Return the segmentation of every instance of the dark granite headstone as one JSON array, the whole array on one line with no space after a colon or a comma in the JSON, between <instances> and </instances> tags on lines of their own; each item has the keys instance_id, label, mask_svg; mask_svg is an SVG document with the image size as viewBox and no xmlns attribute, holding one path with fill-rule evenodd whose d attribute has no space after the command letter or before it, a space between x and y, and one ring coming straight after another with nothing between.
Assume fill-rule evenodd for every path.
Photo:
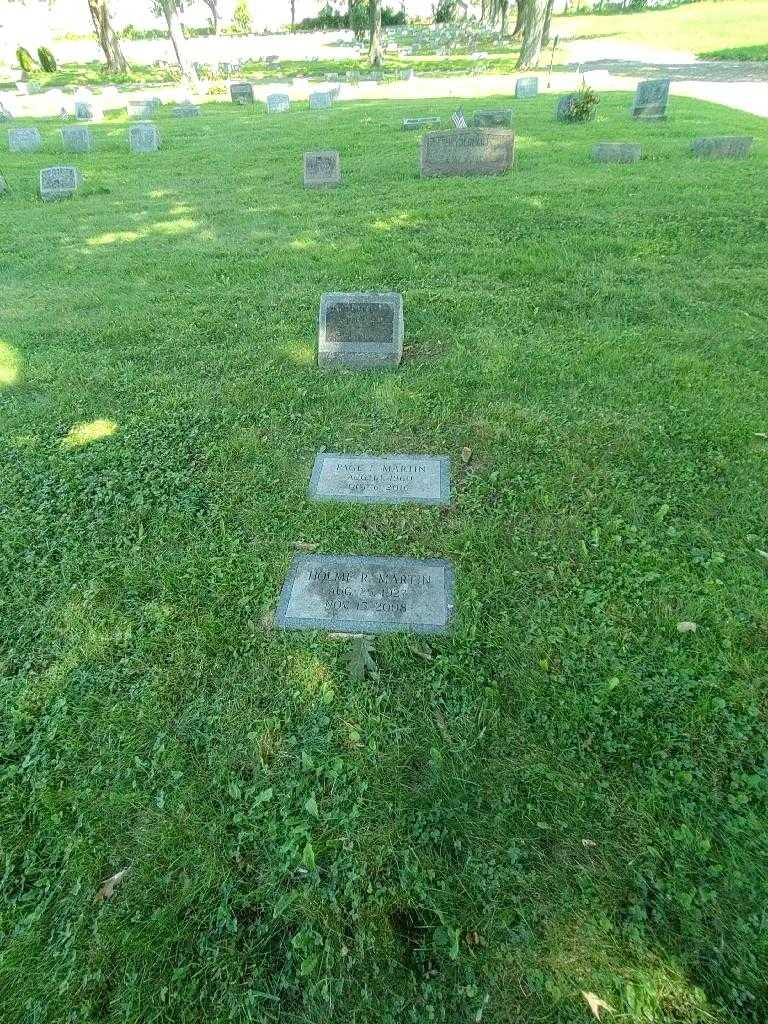
<instances>
[{"instance_id":1,"label":"dark granite headstone","mask_svg":"<svg viewBox=\"0 0 768 1024\"><path fill-rule=\"evenodd\" d=\"M318 365L322 367L347 367L358 368L396 366L401 362L404 334L403 297L398 293L324 293L321 299L318 346Z\"/></svg>"},{"instance_id":2,"label":"dark granite headstone","mask_svg":"<svg viewBox=\"0 0 768 1024\"><path fill-rule=\"evenodd\" d=\"M659 120L665 118L671 79L655 79L640 82L637 87L632 112L632 117L648 120Z\"/></svg>"},{"instance_id":3,"label":"dark granite headstone","mask_svg":"<svg viewBox=\"0 0 768 1024\"><path fill-rule=\"evenodd\" d=\"M336 151L327 150L307 153L304 154L304 186L309 187L333 187L341 184L341 175L340 154Z\"/></svg>"},{"instance_id":4,"label":"dark granite headstone","mask_svg":"<svg viewBox=\"0 0 768 1024\"><path fill-rule=\"evenodd\" d=\"M232 83L230 86L230 95L232 101L239 104L254 103L254 97L253 86L249 83Z\"/></svg>"},{"instance_id":5,"label":"dark granite headstone","mask_svg":"<svg viewBox=\"0 0 768 1024\"><path fill-rule=\"evenodd\" d=\"M694 156L705 158L725 159L730 158L745 158L749 155L753 141L753 137L723 136L717 137L704 137L693 139L691 146L691 150Z\"/></svg>"}]
</instances>

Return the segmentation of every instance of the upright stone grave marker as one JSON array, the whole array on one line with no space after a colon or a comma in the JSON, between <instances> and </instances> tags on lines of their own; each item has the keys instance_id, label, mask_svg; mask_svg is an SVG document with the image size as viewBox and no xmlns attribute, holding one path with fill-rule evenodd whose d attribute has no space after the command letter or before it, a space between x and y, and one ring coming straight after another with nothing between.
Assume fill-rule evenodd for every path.
<instances>
[{"instance_id":1,"label":"upright stone grave marker","mask_svg":"<svg viewBox=\"0 0 768 1024\"><path fill-rule=\"evenodd\" d=\"M333 187L341 184L341 175L340 154L336 151L321 151L304 153L304 187Z\"/></svg>"},{"instance_id":2,"label":"upright stone grave marker","mask_svg":"<svg viewBox=\"0 0 768 1024\"><path fill-rule=\"evenodd\" d=\"M515 89L515 98L532 98L538 96L538 87L539 81L537 76L528 76L516 80Z\"/></svg>"},{"instance_id":3,"label":"upright stone grave marker","mask_svg":"<svg viewBox=\"0 0 768 1024\"><path fill-rule=\"evenodd\" d=\"M89 128L85 126L73 126L60 128L64 152L81 153L86 153L92 151L92 136Z\"/></svg>"},{"instance_id":4,"label":"upright stone grave marker","mask_svg":"<svg viewBox=\"0 0 768 1024\"><path fill-rule=\"evenodd\" d=\"M453 131L425 133L421 140L421 177L439 176L494 175L504 173L513 165L515 132L499 129L458 129Z\"/></svg>"},{"instance_id":5,"label":"upright stone grave marker","mask_svg":"<svg viewBox=\"0 0 768 1024\"><path fill-rule=\"evenodd\" d=\"M266 99L267 113L282 113L289 112L290 108L290 98L288 94L277 93L268 95Z\"/></svg>"},{"instance_id":6,"label":"upright stone grave marker","mask_svg":"<svg viewBox=\"0 0 768 1024\"><path fill-rule=\"evenodd\" d=\"M642 155L642 148L640 144L632 143L599 143L592 147L592 157L596 162L609 163L631 163L640 162Z\"/></svg>"},{"instance_id":7,"label":"upright stone grave marker","mask_svg":"<svg viewBox=\"0 0 768 1024\"><path fill-rule=\"evenodd\" d=\"M455 585L453 568L448 561L341 555L313 555L295 555L284 584L275 621L278 627L291 630L324 630L347 633L444 633L450 628L455 612Z\"/></svg>"},{"instance_id":8,"label":"upright stone grave marker","mask_svg":"<svg viewBox=\"0 0 768 1024\"><path fill-rule=\"evenodd\" d=\"M633 117L645 120L659 120L665 118L671 79L655 79L640 82L637 87L632 112Z\"/></svg>"},{"instance_id":9,"label":"upright stone grave marker","mask_svg":"<svg viewBox=\"0 0 768 1024\"><path fill-rule=\"evenodd\" d=\"M159 101L155 98L150 99L128 100L126 104L127 113L129 117L143 119L152 117L156 115L160 106Z\"/></svg>"},{"instance_id":10,"label":"upright stone grave marker","mask_svg":"<svg viewBox=\"0 0 768 1024\"><path fill-rule=\"evenodd\" d=\"M184 102L174 107L172 113L175 118L194 118L200 116L200 106L188 102Z\"/></svg>"},{"instance_id":11,"label":"upright stone grave marker","mask_svg":"<svg viewBox=\"0 0 768 1024\"><path fill-rule=\"evenodd\" d=\"M309 487L309 496L321 500L335 500L368 503L446 505L450 500L450 460L444 456L393 455L375 456L319 453L316 458Z\"/></svg>"},{"instance_id":12,"label":"upright stone grave marker","mask_svg":"<svg viewBox=\"0 0 768 1024\"><path fill-rule=\"evenodd\" d=\"M694 156L705 158L718 158L722 159L733 158L745 158L749 155L753 141L752 137L722 136L718 137L703 137L694 139L691 144L691 150Z\"/></svg>"},{"instance_id":13,"label":"upright stone grave marker","mask_svg":"<svg viewBox=\"0 0 768 1024\"><path fill-rule=\"evenodd\" d=\"M39 130L35 127L22 127L8 129L9 150L14 153L30 153L38 151L42 145L42 139Z\"/></svg>"},{"instance_id":14,"label":"upright stone grave marker","mask_svg":"<svg viewBox=\"0 0 768 1024\"><path fill-rule=\"evenodd\" d=\"M330 92L322 91L324 92L314 92L310 94L309 101L310 110L321 109L326 109L332 107L333 98Z\"/></svg>"},{"instance_id":15,"label":"upright stone grave marker","mask_svg":"<svg viewBox=\"0 0 768 1024\"><path fill-rule=\"evenodd\" d=\"M323 293L321 298L318 346L318 364L321 368L332 367L365 368L398 366L402 358L404 323L402 296L398 293L336 293Z\"/></svg>"},{"instance_id":16,"label":"upright stone grave marker","mask_svg":"<svg viewBox=\"0 0 768 1024\"><path fill-rule=\"evenodd\" d=\"M46 201L65 198L73 194L79 186L82 179L77 168L70 166L53 166L41 169L39 176L39 189L41 198Z\"/></svg>"},{"instance_id":17,"label":"upright stone grave marker","mask_svg":"<svg viewBox=\"0 0 768 1024\"><path fill-rule=\"evenodd\" d=\"M92 98L86 99L75 99L74 108L74 115L77 120L86 121L99 121L103 120L103 111Z\"/></svg>"},{"instance_id":18,"label":"upright stone grave marker","mask_svg":"<svg viewBox=\"0 0 768 1024\"><path fill-rule=\"evenodd\" d=\"M239 104L254 103L254 97L253 86L249 83L232 83L230 86L230 95L232 101Z\"/></svg>"},{"instance_id":19,"label":"upright stone grave marker","mask_svg":"<svg viewBox=\"0 0 768 1024\"><path fill-rule=\"evenodd\" d=\"M484 110L476 111L473 115L472 121L473 127L480 128L512 128L513 113L511 109L498 109L496 110Z\"/></svg>"},{"instance_id":20,"label":"upright stone grave marker","mask_svg":"<svg viewBox=\"0 0 768 1024\"><path fill-rule=\"evenodd\" d=\"M130 149L134 153L148 153L157 151L160 146L160 133L158 129L154 124L147 122L141 122L128 127L128 132Z\"/></svg>"}]
</instances>

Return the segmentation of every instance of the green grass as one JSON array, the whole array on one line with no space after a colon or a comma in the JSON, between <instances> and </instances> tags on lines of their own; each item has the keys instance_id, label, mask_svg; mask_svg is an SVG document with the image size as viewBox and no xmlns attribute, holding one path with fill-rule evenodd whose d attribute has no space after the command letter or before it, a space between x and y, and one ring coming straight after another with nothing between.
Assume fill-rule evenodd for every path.
<instances>
[{"instance_id":1,"label":"green grass","mask_svg":"<svg viewBox=\"0 0 768 1024\"><path fill-rule=\"evenodd\" d=\"M719 49L699 54L702 59L711 60L736 61L768 61L768 42L766 43L749 46L740 46L729 48Z\"/></svg>"},{"instance_id":2,"label":"green grass","mask_svg":"<svg viewBox=\"0 0 768 1024\"><path fill-rule=\"evenodd\" d=\"M29 81L44 89L69 86L90 86L106 84L127 85L137 85L167 83L172 83L179 80L178 68L158 68L151 65L132 65L130 71L124 74L116 74L108 71L102 62L75 62L60 64L57 71L49 73L36 69L29 74ZM2 83L1 88L14 88L13 82Z\"/></svg>"},{"instance_id":3,"label":"green grass","mask_svg":"<svg viewBox=\"0 0 768 1024\"><path fill-rule=\"evenodd\" d=\"M577 38L593 38L610 37L616 41L640 43L659 48L692 52L702 57L707 57L707 51L758 46L763 55L729 59L765 60L765 47L768 42L768 0L705 0L705 2L687 3L668 9L654 9L633 13L579 15L555 19L556 30Z\"/></svg>"},{"instance_id":4,"label":"green grass","mask_svg":"<svg viewBox=\"0 0 768 1024\"><path fill-rule=\"evenodd\" d=\"M36 170L59 159L55 121L43 123L44 152L1 159L13 193L0 199L3 323L0 343L0 1013L3 1024L127 1022L461 1022L570 1024L591 1019L580 990L595 992L617 1010L606 1019L637 1024L756 1024L766 1019L766 677L768 666L765 499L768 471L764 266L768 132L756 117L674 96L665 125L632 122L629 95L605 95L594 125L558 125L551 94L517 104L517 167L501 179L418 179L417 137L397 130L403 115L450 114L456 101L351 104L269 118L257 107L209 105L195 123L160 114L165 148L153 157L129 156L122 119L95 126L97 152L70 158L86 175L80 195L48 206L35 199ZM268 626L296 541L330 552L451 558L457 571L458 615L454 634L428 641L392 636L377 641L379 677L351 686L341 644L320 633L281 633ZM449 453L455 497L448 509L315 504L305 496L312 460L319 450ZM406 315L406 357L396 373L320 374L313 363L320 292L332 289L402 291ZM696 162L687 150L694 134L754 133L756 154L745 162ZM306 192L299 183L303 149L339 147L345 183L334 192ZM601 140L642 140L647 158L637 166L593 165L589 145ZM111 901L94 902L102 879L131 866Z\"/></svg>"}]
</instances>

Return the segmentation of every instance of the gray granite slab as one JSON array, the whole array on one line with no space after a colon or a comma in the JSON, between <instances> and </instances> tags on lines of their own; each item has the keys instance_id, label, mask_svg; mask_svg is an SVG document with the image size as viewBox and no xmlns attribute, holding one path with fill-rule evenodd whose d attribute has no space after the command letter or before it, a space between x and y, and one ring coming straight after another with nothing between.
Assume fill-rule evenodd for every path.
<instances>
[{"instance_id":1,"label":"gray granite slab","mask_svg":"<svg viewBox=\"0 0 768 1024\"><path fill-rule=\"evenodd\" d=\"M241 104L250 103L254 103L254 97L253 86L249 83L232 83L230 86L230 95L233 102Z\"/></svg>"},{"instance_id":2,"label":"gray granite slab","mask_svg":"<svg viewBox=\"0 0 768 1024\"><path fill-rule=\"evenodd\" d=\"M81 153L86 153L91 151L93 146L93 138L90 129L85 126L68 126L60 129L62 140L63 148L65 152Z\"/></svg>"},{"instance_id":3,"label":"gray granite slab","mask_svg":"<svg viewBox=\"0 0 768 1024\"><path fill-rule=\"evenodd\" d=\"M277 93L266 96L267 113L284 113L290 111L290 98L288 94Z\"/></svg>"},{"instance_id":4,"label":"gray granite slab","mask_svg":"<svg viewBox=\"0 0 768 1024\"><path fill-rule=\"evenodd\" d=\"M321 92L314 92L309 95L309 105L311 110L318 109L326 109L331 107L333 101L333 97L331 93L327 91Z\"/></svg>"},{"instance_id":5,"label":"gray granite slab","mask_svg":"<svg viewBox=\"0 0 768 1024\"><path fill-rule=\"evenodd\" d=\"M441 176L494 175L503 173L513 166L515 132L503 129L472 129L425 133L421 140L421 177Z\"/></svg>"},{"instance_id":6,"label":"gray granite slab","mask_svg":"<svg viewBox=\"0 0 768 1024\"><path fill-rule=\"evenodd\" d=\"M481 110L474 112L472 119L472 126L478 128L512 128L513 111L510 109L496 109L494 110Z\"/></svg>"},{"instance_id":7,"label":"gray granite slab","mask_svg":"<svg viewBox=\"0 0 768 1024\"><path fill-rule=\"evenodd\" d=\"M517 79L515 85L515 98L530 98L538 96L539 81L537 76L530 76Z\"/></svg>"},{"instance_id":8,"label":"gray granite slab","mask_svg":"<svg viewBox=\"0 0 768 1024\"><path fill-rule=\"evenodd\" d=\"M405 118L402 123L402 129L406 131L415 131L423 128L434 127L441 124L441 117L420 117L418 118Z\"/></svg>"},{"instance_id":9,"label":"gray granite slab","mask_svg":"<svg viewBox=\"0 0 768 1024\"><path fill-rule=\"evenodd\" d=\"M42 144L42 139L39 130L35 127L21 127L8 129L8 136L10 152L17 153L30 153L35 152L41 148Z\"/></svg>"},{"instance_id":10,"label":"gray granite slab","mask_svg":"<svg viewBox=\"0 0 768 1024\"><path fill-rule=\"evenodd\" d=\"M192 103L182 103L173 108L172 113L175 118L192 118L199 117L201 112L200 106Z\"/></svg>"},{"instance_id":11,"label":"gray granite slab","mask_svg":"<svg viewBox=\"0 0 768 1024\"><path fill-rule=\"evenodd\" d=\"M632 117L647 120L659 120L665 118L671 79L654 79L640 82L637 86L632 111Z\"/></svg>"},{"instance_id":12,"label":"gray granite slab","mask_svg":"<svg viewBox=\"0 0 768 1024\"><path fill-rule=\"evenodd\" d=\"M336 151L327 150L323 151L309 152L304 154L304 186L309 187L332 187L341 184L341 173L340 154Z\"/></svg>"},{"instance_id":13,"label":"gray granite slab","mask_svg":"<svg viewBox=\"0 0 768 1024\"><path fill-rule=\"evenodd\" d=\"M76 99L74 103L74 115L77 120L86 121L101 121L103 118L103 110L95 103L93 99Z\"/></svg>"},{"instance_id":14,"label":"gray granite slab","mask_svg":"<svg viewBox=\"0 0 768 1024\"><path fill-rule=\"evenodd\" d=\"M691 151L696 157L713 158L745 158L749 155L753 141L753 137L723 136L717 137L703 137L694 139L691 144Z\"/></svg>"},{"instance_id":15,"label":"gray granite slab","mask_svg":"<svg viewBox=\"0 0 768 1024\"><path fill-rule=\"evenodd\" d=\"M128 100L126 104L127 113L129 117L142 119L154 117L159 109L160 105L159 101L155 98L150 99Z\"/></svg>"},{"instance_id":16,"label":"gray granite slab","mask_svg":"<svg viewBox=\"0 0 768 1024\"><path fill-rule=\"evenodd\" d=\"M450 502L450 462L447 456L399 455L374 456L330 453L319 453L316 457L309 487L310 496L320 500L336 500L366 503L445 505Z\"/></svg>"},{"instance_id":17,"label":"gray granite slab","mask_svg":"<svg viewBox=\"0 0 768 1024\"><path fill-rule=\"evenodd\" d=\"M632 143L598 143L592 147L592 157L596 162L611 163L632 163L639 162L642 157L642 148L640 144Z\"/></svg>"},{"instance_id":18,"label":"gray granite slab","mask_svg":"<svg viewBox=\"0 0 768 1024\"><path fill-rule=\"evenodd\" d=\"M354 369L376 367L397 367L401 361L404 335L404 320L402 296L398 293L344 293L334 292L322 294L320 308L318 346L318 366L323 367L349 367Z\"/></svg>"},{"instance_id":19,"label":"gray granite slab","mask_svg":"<svg viewBox=\"0 0 768 1024\"><path fill-rule=\"evenodd\" d=\"M451 627L455 609L455 585L453 568L448 561L340 555L312 555L295 556L282 590L280 602L275 621L279 628L298 630L320 629L349 633L444 633Z\"/></svg>"},{"instance_id":20,"label":"gray granite slab","mask_svg":"<svg viewBox=\"0 0 768 1024\"><path fill-rule=\"evenodd\" d=\"M65 198L73 194L81 183L81 176L77 168L70 166L52 166L40 170L39 177L39 190L41 198L46 201Z\"/></svg>"},{"instance_id":21,"label":"gray granite slab","mask_svg":"<svg viewBox=\"0 0 768 1024\"><path fill-rule=\"evenodd\" d=\"M128 131L129 142L130 148L133 153L145 153L154 152L159 149L161 140L159 130L154 124L147 122L142 122L129 126Z\"/></svg>"}]
</instances>

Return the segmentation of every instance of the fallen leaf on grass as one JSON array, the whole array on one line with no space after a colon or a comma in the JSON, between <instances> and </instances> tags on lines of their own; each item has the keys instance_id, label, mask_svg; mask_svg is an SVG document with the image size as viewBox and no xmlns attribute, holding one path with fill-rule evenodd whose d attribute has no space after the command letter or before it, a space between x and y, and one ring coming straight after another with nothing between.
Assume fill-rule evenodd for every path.
<instances>
[{"instance_id":1,"label":"fallen leaf on grass","mask_svg":"<svg viewBox=\"0 0 768 1024\"><path fill-rule=\"evenodd\" d=\"M95 898L97 902L102 902L111 898L115 890L121 883L131 868L126 867L101 883L99 889Z\"/></svg>"},{"instance_id":2,"label":"fallen leaf on grass","mask_svg":"<svg viewBox=\"0 0 768 1024\"><path fill-rule=\"evenodd\" d=\"M311 543L300 541L294 541L291 546L294 550L308 552L316 551L319 545L315 543Z\"/></svg>"},{"instance_id":3,"label":"fallen leaf on grass","mask_svg":"<svg viewBox=\"0 0 768 1024\"><path fill-rule=\"evenodd\" d=\"M430 661L433 659L432 651L428 643L421 643L410 638L407 642L411 652L417 656L425 660Z\"/></svg>"},{"instance_id":4,"label":"fallen leaf on grass","mask_svg":"<svg viewBox=\"0 0 768 1024\"><path fill-rule=\"evenodd\" d=\"M697 629L697 623L684 621L677 624L677 631L680 633L684 633L695 632Z\"/></svg>"},{"instance_id":5,"label":"fallen leaf on grass","mask_svg":"<svg viewBox=\"0 0 768 1024\"><path fill-rule=\"evenodd\" d=\"M587 838L581 840L583 847L593 848L597 846L597 842Z\"/></svg>"},{"instance_id":6,"label":"fallen leaf on grass","mask_svg":"<svg viewBox=\"0 0 768 1024\"><path fill-rule=\"evenodd\" d=\"M596 995L594 993L582 991L581 993L588 1005L593 1015L599 1020L601 1019L601 1011L604 1010L608 1012L615 1012L614 1009Z\"/></svg>"},{"instance_id":7,"label":"fallen leaf on grass","mask_svg":"<svg viewBox=\"0 0 768 1024\"><path fill-rule=\"evenodd\" d=\"M465 464L469 463L472 457L472 449L468 447L463 447L461 453L461 461Z\"/></svg>"}]
</instances>

